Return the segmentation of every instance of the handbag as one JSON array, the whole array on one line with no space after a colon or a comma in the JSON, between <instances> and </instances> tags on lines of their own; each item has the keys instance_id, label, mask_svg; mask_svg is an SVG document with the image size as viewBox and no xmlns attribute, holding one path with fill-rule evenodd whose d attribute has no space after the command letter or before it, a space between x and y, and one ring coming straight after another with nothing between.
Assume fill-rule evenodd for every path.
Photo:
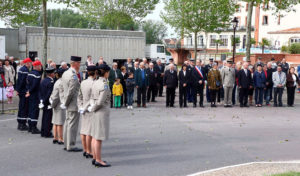
<instances>
[{"instance_id":1,"label":"handbag","mask_svg":"<svg viewBox=\"0 0 300 176\"><path fill-rule=\"evenodd\" d=\"M214 77L216 82L216 86L219 87L221 86L221 82L220 81L216 79L216 76L214 72Z\"/></svg>"}]
</instances>

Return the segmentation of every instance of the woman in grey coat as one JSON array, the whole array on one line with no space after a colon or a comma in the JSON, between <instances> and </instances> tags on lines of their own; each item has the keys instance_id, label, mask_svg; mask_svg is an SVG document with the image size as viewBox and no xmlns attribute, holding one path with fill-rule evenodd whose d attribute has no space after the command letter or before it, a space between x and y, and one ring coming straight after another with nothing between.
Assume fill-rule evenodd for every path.
<instances>
[{"instance_id":1,"label":"woman in grey coat","mask_svg":"<svg viewBox=\"0 0 300 176\"><path fill-rule=\"evenodd\" d=\"M106 64L102 64L99 68L99 79L94 82L92 88L91 104L88 108L88 111L93 113L92 118L92 127L91 131L92 141L92 145L93 159L92 164L98 167L110 167L110 165L102 160L101 157L102 141L108 139L109 131L109 127L110 105L110 100L111 94L109 86L107 79L108 79L109 73L110 68Z\"/></svg>"},{"instance_id":2,"label":"woman in grey coat","mask_svg":"<svg viewBox=\"0 0 300 176\"><path fill-rule=\"evenodd\" d=\"M60 107L61 103L63 99L63 89L61 79L61 77L65 70L63 69L59 69L57 72L57 79L59 79L55 82L53 90L51 95L49 101L51 104L51 105L53 112L52 122L53 126L53 136L54 134L53 144L57 144L62 145L64 144L63 139L63 127L66 116L66 111Z\"/></svg>"}]
</instances>

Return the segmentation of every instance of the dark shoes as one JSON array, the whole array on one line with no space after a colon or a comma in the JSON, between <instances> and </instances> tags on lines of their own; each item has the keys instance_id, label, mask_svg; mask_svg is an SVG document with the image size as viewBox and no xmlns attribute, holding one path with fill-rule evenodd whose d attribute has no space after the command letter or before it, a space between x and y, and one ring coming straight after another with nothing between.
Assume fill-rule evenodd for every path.
<instances>
[{"instance_id":1,"label":"dark shoes","mask_svg":"<svg viewBox=\"0 0 300 176\"><path fill-rule=\"evenodd\" d=\"M34 134L40 134L41 133L39 129L36 128L38 127L32 127L31 129L31 133Z\"/></svg>"},{"instance_id":2,"label":"dark shoes","mask_svg":"<svg viewBox=\"0 0 300 176\"><path fill-rule=\"evenodd\" d=\"M21 131L27 131L28 130L28 126L25 124L18 124L18 128L17 129Z\"/></svg>"},{"instance_id":3,"label":"dark shoes","mask_svg":"<svg viewBox=\"0 0 300 176\"><path fill-rule=\"evenodd\" d=\"M95 160L94 166L97 167L111 167L111 165L106 163L105 165L102 164L96 161Z\"/></svg>"},{"instance_id":4,"label":"dark shoes","mask_svg":"<svg viewBox=\"0 0 300 176\"><path fill-rule=\"evenodd\" d=\"M77 147L73 148L69 150L66 151L70 152L82 152L83 150L79 148L75 148Z\"/></svg>"},{"instance_id":5,"label":"dark shoes","mask_svg":"<svg viewBox=\"0 0 300 176\"><path fill-rule=\"evenodd\" d=\"M54 139L53 142L53 144L58 144L58 140Z\"/></svg>"},{"instance_id":6,"label":"dark shoes","mask_svg":"<svg viewBox=\"0 0 300 176\"><path fill-rule=\"evenodd\" d=\"M83 152L83 156L87 158L93 158L93 155L90 154L86 152Z\"/></svg>"}]
</instances>

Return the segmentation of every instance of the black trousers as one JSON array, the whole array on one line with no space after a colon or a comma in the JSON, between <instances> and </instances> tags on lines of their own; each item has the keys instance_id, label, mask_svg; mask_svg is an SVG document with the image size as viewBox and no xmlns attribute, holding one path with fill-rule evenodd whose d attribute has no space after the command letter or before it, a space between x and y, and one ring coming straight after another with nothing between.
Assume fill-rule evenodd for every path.
<instances>
[{"instance_id":1,"label":"black trousers","mask_svg":"<svg viewBox=\"0 0 300 176\"><path fill-rule=\"evenodd\" d=\"M277 105L278 102L280 107L282 104L282 98L283 90L285 89L281 88L274 88L274 105Z\"/></svg>"},{"instance_id":2,"label":"black trousers","mask_svg":"<svg viewBox=\"0 0 300 176\"><path fill-rule=\"evenodd\" d=\"M174 106L175 94L175 92L176 88L167 88L166 91L166 106L172 106L170 107Z\"/></svg>"},{"instance_id":3,"label":"black trousers","mask_svg":"<svg viewBox=\"0 0 300 176\"><path fill-rule=\"evenodd\" d=\"M41 136L44 137L48 137L52 135L51 131L52 129L52 109L48 109L48 106L45 106L43 109L42 123L41 126Z\"/></svg>"},{"instance_id":4,"label":"black trousers","mask_svg":"<svg viewBox=\"0 0 300 176\"><path fill-rule=\"evenodd\" d=\"M158 83L157 86L157 91L158 89L157 94L160 96L162 96L163 92L163 79L160 80L160 78L157 83Z\"/></svg>"},{"instance_id":5,"label":"black trousers","mask_svg":"<svg viewBox=\"0 0 300 176\"><path fill-rule=\"evenodd\" d=\"M155 101L155 97L157 94L156 90L157 92L157 85L150 85L147 91L147 101L150 101L150 97L152 102L153 101Z\"/></svg>"},{"instance_id":6,"label":"black trousers","mask_svg":"<svg viewBox=\"0 0 300 176\"><path fill-rule=\"evenodd\" d=\"M34 93L36 94L31 94L29 97L28 101L29 105L28 103L29 109L29 114L28 123L30 128L35 127L37 126L39 114L39 98L38 94Z\"/></svg>"},{"instance_id":7,"label":"black trousers","mask_svg":"<svg viewBox=\"0 0 300 176\"><path fill-rule=\"evenodd\" d=\"M211 104L215 104L216 102L216 97L218 90L211 89L209 90L210 94L210 98Z\"/></svg>"},{"instance_id":8,"label":"black trousers","mask_svg":"<svg viewBox=\"0 0 300 176\"><path fill-rule=\"evenodd\" d=\"M240 105L246 106L248 103L248 94L249 88L240 88L239 91L239 97Z\"/></svg>"},{"instance_id":9,"label":"black trousers","mask_svg":"<svg viewBox=\"0 0 300 176\"><path fill-rule=\"evenodd\" d=\"M25 96L25 94L19 94L19 107L17 121L20 124L25 124L27 123L27 119L29 115L28 97L27 99Z\"/></svg>"},{"instance_id":10,"label":"black trousers","mask_svg":"<svg viewBox=\"0 0 300 176\"><path fill-rule=\"evenodd\" d=\"M180 86L179 89L179 101L180 107L185 106L186 108L187 104L187 93L188 87L186 86L187 87Z\"/></svg>"},{"instance_id":11,"label":"black trousers","mask_svg":"<svg viewBox=\"0 0 300 176\"><path fill-rule=\"evenodd\" d=\"M121 106L124 106L122 105L126 106L127 104L127 91L125 87L125 90L123 86L123 95L121 97Z\"/></svg>"},{"instance_id":12,"label":"black trousers","mask_svg":"<svg viewBox=\"0 0 300 176\"><path fill-rule=\"evenodd\" d=\"M202 105L203 105L203 88L204 90L203 84L201 85L194 86L194 99L193 104L196 105L197 103L197 95L199 94L200 95L200 99L199 104Z\"/></svg>"},{"instance_id":13,"label":"black trousers","mask_svg":"<svg viewBox=\"0 0 300 176\"><path fill-rule=\"evenodd\" d=\"M294 104L295 94L295 92L296 86L294 87L287 87L287 104L291 106Z\"/></svg>"},{"instance_id":14,"label":"black trousers","mask_svg":"<svg viewBox=\"0 0 300 176\"><path fill-rule=\"evenodd\" d=\"M147 87L143 86L145 87L138 87L137 92L137 104L140 105L141 105L141 103L144 105L146 105L146 93Z\"/></svg>"},{"instance_id":15,"label":"black trousers","mask_svg":"<svg viewBox=\"0 0 300 176\"><path fill-rule=\"evenodd\" d=\"M113 106L113 101L114 95L113 97L112 91L113 87L110 87L111 95L111 108L113 108L114 104Z\"/></svg>"}]
</instances>

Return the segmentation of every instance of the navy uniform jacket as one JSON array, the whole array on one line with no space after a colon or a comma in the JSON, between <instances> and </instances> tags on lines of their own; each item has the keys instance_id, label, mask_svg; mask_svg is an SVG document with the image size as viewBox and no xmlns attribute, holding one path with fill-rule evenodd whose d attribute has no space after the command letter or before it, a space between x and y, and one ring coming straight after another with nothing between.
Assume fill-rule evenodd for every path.
<instances>
[{"instance_id":1,"label":"navy uniform jacket","mask_svg":"<svg viewBox=\"0 0 300 176\"><path fill-rule=\"evenodd\" d=\"M26 94L27 88L26 89L27 85L27 78L29 71L29 70L25 65L21 67L18 72L18 78L16 86L16 91L20 94Z\"/></svg>"},{"instance_id":2,"label":"navy uniform jacket","mask_svg":"<svg viewBox=\"0 0 300 176\"><path fill-rule=\"evenodd\" d=\"M248 87L253 86L253 81L250 70L247 69L247 76L245 73L244 69L241 69L238 73L238 83L241 88L250 88Z\"/></svg>"},{"instance_id":3,"label":"navy uniform jacket","mask_svg":"<svg viewBox=\"0 0 300 176\"><path fill-rule=\"evenodd\" d=\"M54 79L49 77L47 77L43 79L40 85L40 92L39 90L40 96L40 100L44 100L43 101L44 106L46 106L50 105L49 99L53 90L54 84Z\"/></svg>"},{"instance_id":4,"label":"navy uniform jacket","mask_svg":"<svg viewBox=\"0 0 300 176\"><path fill-rule=\"evenodd\" d=\"M147 69L147 70L149 81L149 86L156 86L157 82L157 75L158 75L155 69L153 68L152 67L152 72L150 68Z\"/></svg>"},{"instance_id":5,"label":"navy uniform jacket","mask_svg":"<svg viewBox=\"0 0 300 176\"><path fill-rule=\"evenodd\" d=\"M163 81L163 77L161 76L164 72L165 68L164 65L160 64L162 65L158 66L157 63L154 67L154 69L157 74L157 79L160 83L161 82Z\"/></svg>"},{"instance_id":6,"label":"navy uniform jacket","mask_svg":"<svg viewBox=\"0 0 300 176\"><path fill-rule=\"evenodd\" d=\"M29 74L28 72L27 80L27 84L26 88L29 93L31 94L29 95L37 95L38 97L40 83L41 81L41 76L40 72L36 70L32 70Z\"/></svg>"},{"instance_id":7,"label":"navy uniform jacket","mask_svg":"<svg viewBox=\"0 0 300 176\"><path fill-rule=\"evenodd\" d=\"M203 82L206 80L206 76L205 72L206 72L204 67L200 67L201 69L202 76L200 75L196 68L198 66L195 66L192 70L191 74L194 85L195 86L204 86L205 83ZM202 80L202 84L199 84L199 81Z\"/></svg>"},{"instance_id":8,"label":"navy uniform jacket","mask_svg":"<svg viewBox=\"0 0 300 176\"><path fill-rule=\"evenodd\" d=\"M146 69L142 69L144 70L144 74L145 78L143 79L145 79L143 83L142 78L142 73L141 69L137 69L135 72L135 80L136 86L140 87L138 88L143 87L148 87L149 85L149 79Z\"/></svg>"}]
</instances>

